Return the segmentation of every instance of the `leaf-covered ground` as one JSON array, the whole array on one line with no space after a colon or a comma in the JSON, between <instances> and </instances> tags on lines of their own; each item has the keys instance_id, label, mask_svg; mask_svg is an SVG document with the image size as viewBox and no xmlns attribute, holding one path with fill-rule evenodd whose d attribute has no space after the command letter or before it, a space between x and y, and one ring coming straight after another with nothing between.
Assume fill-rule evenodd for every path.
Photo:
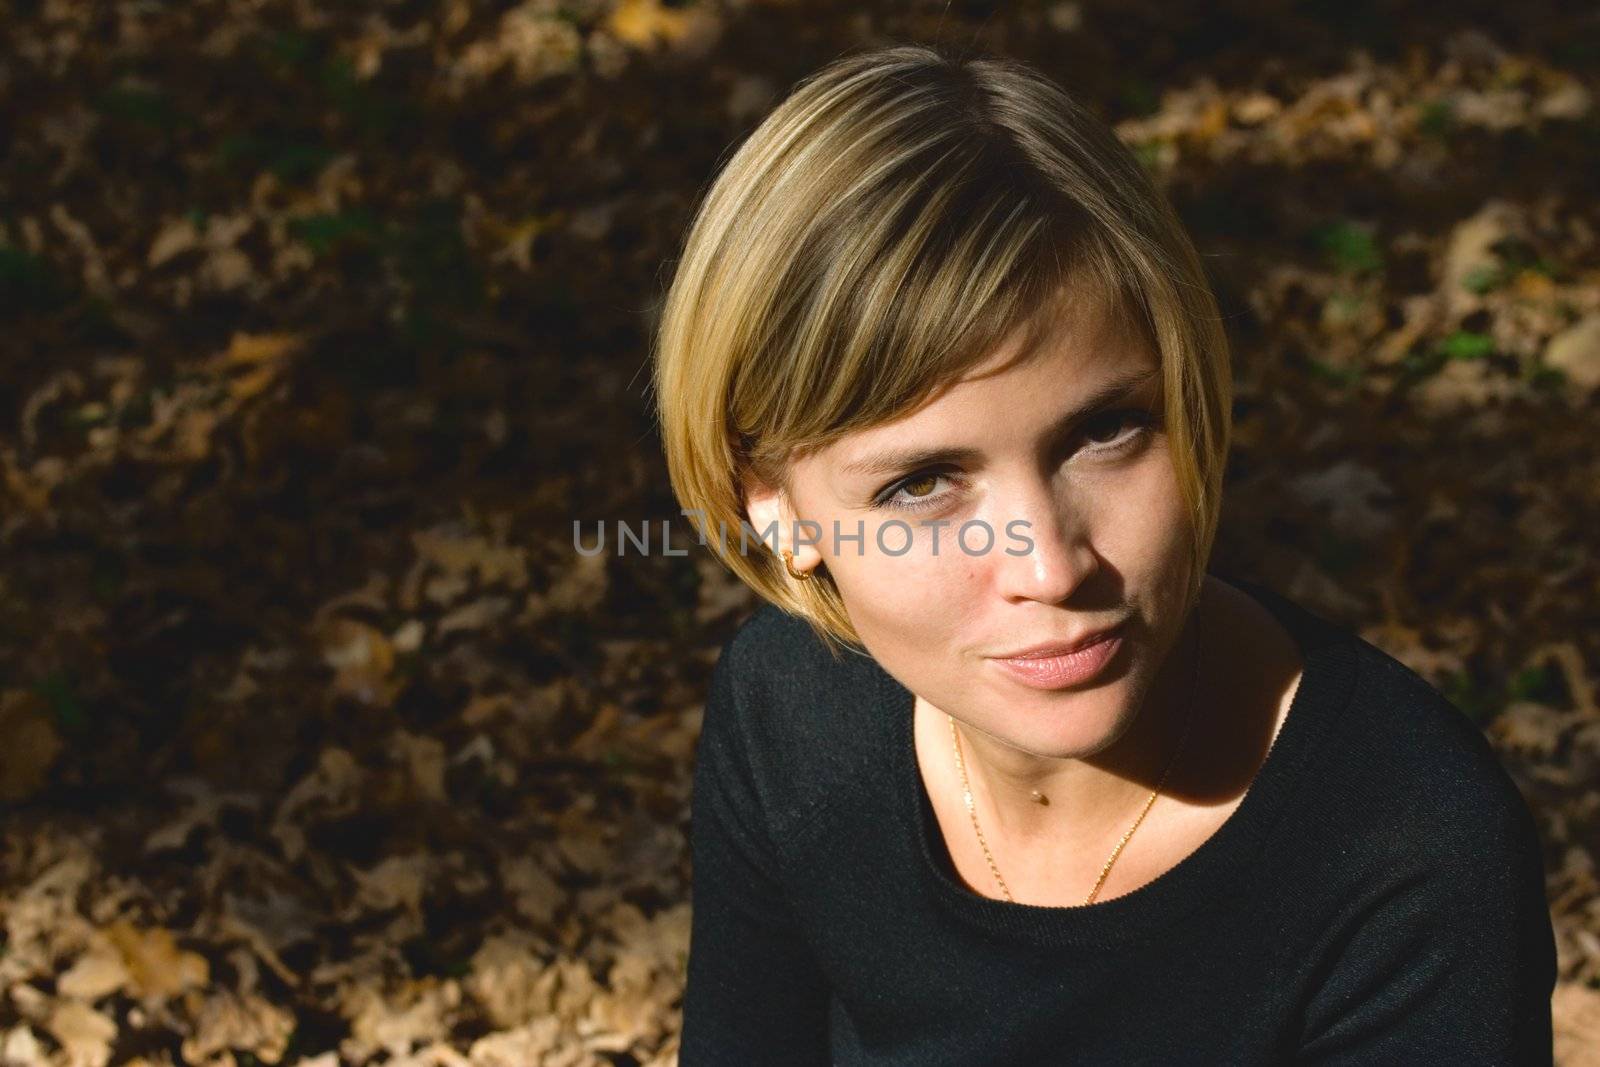
<instances>
[{"instance_id":1,"label":"leaf-covered ground","mask_svg":"<svg viewBox=\"0 0 1600 1067\"><path fill-rule=\"evenodd\" d=\"M1236 344L1237 438L1217 561L1345 622L1431 679L1486 730L1540 817L1559 952L1558 1051L1564 1067L1600 1063L1600 635L1594 530L1600 527L1600 198L1600 23L1588 5L1307 3L894 3L416 2L0 0L0 803L0 1064L673 1064L688 920L687 783L708 668L751 599L708 555L579 557L571 521L676 519L643 393L649 331L687 217L723 154L796 79L845 49L903 39L947 39L1037 62L1104 115L1162 181L1208 260Z\"/></svg>"}]
</instances>

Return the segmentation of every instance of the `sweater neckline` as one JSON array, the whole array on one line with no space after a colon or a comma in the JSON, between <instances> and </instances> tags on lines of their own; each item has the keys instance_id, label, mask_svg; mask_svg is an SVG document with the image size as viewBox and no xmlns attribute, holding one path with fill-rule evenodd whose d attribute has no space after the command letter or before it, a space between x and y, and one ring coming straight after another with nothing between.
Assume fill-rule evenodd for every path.
<instances>
[{"instance_id":1,"label":"sweater neckline","mask_svg":"<svg viewBox=\"0 0 1600 1067\"><path fill-rule=\"evenodd\" d=\"M895 749L895 810L903 828L914 837L923 886L949 913L989 934L1041 947L1150 938L1177 921L1206 909L1227 905L1240 897L1241 880L1304 776L1309 755L1353 696L1359 665L1357 640L1347 631L1257 583L1230 577L1223 579L1262 603L1298 642L1302 660L1302 676L1283 723L1235 811L1199 847L1155 879L1124 895L1086 905L1044 906L989 898L970 889L956 878L918 766L913 731L914 693L885 671L878 670Z\"/></svg>"}]
</instances>

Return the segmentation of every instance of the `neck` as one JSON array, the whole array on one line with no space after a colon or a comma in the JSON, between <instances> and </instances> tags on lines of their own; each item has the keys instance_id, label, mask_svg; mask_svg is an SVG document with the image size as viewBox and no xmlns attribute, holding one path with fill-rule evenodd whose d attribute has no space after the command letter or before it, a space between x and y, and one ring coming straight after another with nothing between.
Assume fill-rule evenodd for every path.
<instances>
[{"instance_id":1,"label":"neck","mask_svg":"<svg viewBox=\"0 0 1600 1067\"><path fill-rule=\"evenodd\" d=\"M1096 753L1076 758L1043 757L1018 749L982 731L958 722L962 758L974 799L1001 836L1019 846L1033 840L1092 842L1114 831L1120 837L1170 767L1195 709L1197 638L1195 611L1191 611L1142 706L1124 731ZM941 728L949 746L950 721L940 712ZM1170 790L1178 773L1175 767L1162 792ZM1037 792L1049 801L1041 805L1032 795Z\"/></svg>"}]
</instances>

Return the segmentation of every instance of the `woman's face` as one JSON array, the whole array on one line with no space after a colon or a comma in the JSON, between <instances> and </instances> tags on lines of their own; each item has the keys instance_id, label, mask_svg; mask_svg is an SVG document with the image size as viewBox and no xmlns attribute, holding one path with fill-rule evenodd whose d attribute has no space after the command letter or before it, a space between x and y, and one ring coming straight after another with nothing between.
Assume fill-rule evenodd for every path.
<instances>
[{"instance_id":1,"label":"woman's face","mask_svg":"<svg viewBox=\"0 0 1600 1067\"><path fill-rule=\"evenodd\" d=\"M788 501L773 493L752 495L750 512L757 531L776 518L797 570L824 562L865 647L880 665L927 702L1024 753L1058 758L1090 756L1121 736L1154 686L1182 625L1190 576L1190 534L1164 427L1160 370L1155 353L1133 332L1118 329L1115 318L1096 313L1087 322L1071 315L1028 362L985 378L1016 351L1009 343L983 366L907 417L845 437L793 464ZM1059 676L1030 686L996 659L1043 644L1066 644L1116 625L1121 638L1108 660L1087 681ZM794 520L815 522L820 543L803 547L791 540Z\"/></svg>"}]
</instances>

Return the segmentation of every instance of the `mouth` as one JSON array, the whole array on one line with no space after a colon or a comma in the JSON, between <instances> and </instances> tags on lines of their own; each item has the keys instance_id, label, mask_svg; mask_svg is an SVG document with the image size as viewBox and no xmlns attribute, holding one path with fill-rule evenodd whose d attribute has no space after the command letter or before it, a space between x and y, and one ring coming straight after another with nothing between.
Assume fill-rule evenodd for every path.
<instances>
[{"instance_id":1,"label":"mouth","mask_svg":"<svg viewBox=\"0 0 1600 1067\"><path fill-rule=\"evenodd\" d=\"M1074 640L1041 643L1015 652L995 656L990 658L1009 661L1054 658L1073 654L1120 635L1122 627L1122 622L1113 626L1087 634Z\"/></svg>"},{"instance_id":2,"label":"mouth","mask_svg":"<svg viewBox=\"0 0 1600 1067\"><path fill-rule=\"evenodd\" d=\"M1087 635L1075 642L1036 646L1011 656L990 658L992 662L1014 680L1034 689L1057 690L1085 684L1101 673L1123 645L1121 624L1116 627Z\"/></svg>"}]
</instances>

